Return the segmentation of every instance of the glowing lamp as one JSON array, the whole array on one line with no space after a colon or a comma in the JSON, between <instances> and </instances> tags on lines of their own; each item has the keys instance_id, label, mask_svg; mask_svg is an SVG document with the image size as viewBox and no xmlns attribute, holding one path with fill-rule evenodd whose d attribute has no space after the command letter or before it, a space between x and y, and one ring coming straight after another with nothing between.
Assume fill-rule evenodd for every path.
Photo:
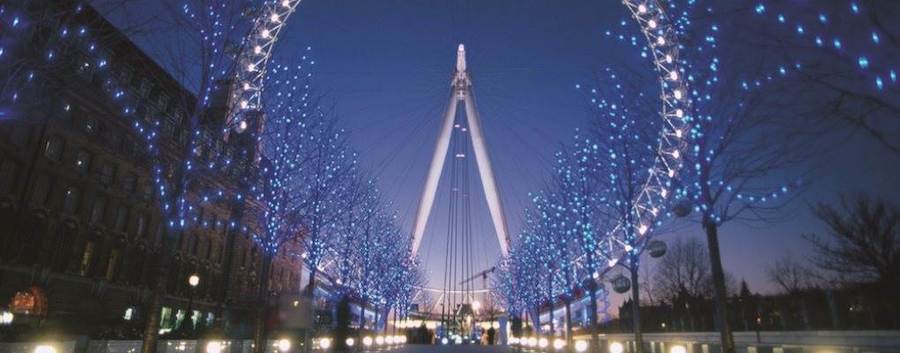
<instances>
[{"instance_id":1,"label":"glowing lamp","mask_svg":"<svg viewBox=\"0 0 900 353\"><path fill-rule=\"evenodd\" d=\"M281 338L283 339L279 339L276 343L276 346L280 352L286 352L290 350L291 346L291 341L285 338Z\"/></svg>"},{"instance_id":2,"label":"glowing lamp","mask_svg":"<svg viewBox=\"0 0 900 353\"><path fill-rule=\"evenodd\" d=\"M217 341L212 341L206 344L206 353L218 353L222 352L222 347L223 349L221 342Z\"/></svg>"},{"instance_id":3,"label":"glowing lamp","mask_svg":"<svg viewBox=\"0 0 900 353\"><path fill-rule=\"evenodd\" d=\"M563 349L566 345L566 341L560 338L556 338L553 342L553 348L558 351Z\"/></svg>"},{"instance_id":4,"label":"glowing lamp","mask_svg":"<svg viewBox=\"0 0 900 353\"><path fill-rule=\"evenodd\" d=\"M198 275L194 274L189 277L188 282L191 287L196 287L199 285L200 279Z\"/></svg>"},{"instance_id":5,"label":"glowing lamp","mask_svg":"<svg viewBox=\"0 0 900 353\"><path fill-rule=\"evenodd\" d=\"M538 340L538 346L543 349L544 348L546 348L549 344L549 342L547 338L543 338L543 337Z\"/></svg>"},{"instance_id":6,"label":"glowing lamp","mask_svg":"<svg viewBox=\"0 0 900 353\"><path fill-rule=\"evenodd\" d=\"M609 344L609 352L612 353L622 353L624 350L622 343L618 342L613 342Z\"/></svg>"},{"instance_id":7,"label":"glowing lamp","mask_svg":"<svg viewBox=\"0 0 900 353\"><path fill-rule=\"evenodd\" d=\"M583 340L579 340L574 343L575 351L579 353L587 351L589 345L587 341Z\"/></svg>"},{"instance_id":8,"label":"glowing lamp","mask_svg":"<svg viewBox=\"0 0 900 353\"><path fill-rule=\"evenodd\" d=\"M319 342L319 346L322 350L326 350L330 348L331 346L331 339L326 337L327 338L320 338L318 344Z\"/></svg>"}]
</instances>

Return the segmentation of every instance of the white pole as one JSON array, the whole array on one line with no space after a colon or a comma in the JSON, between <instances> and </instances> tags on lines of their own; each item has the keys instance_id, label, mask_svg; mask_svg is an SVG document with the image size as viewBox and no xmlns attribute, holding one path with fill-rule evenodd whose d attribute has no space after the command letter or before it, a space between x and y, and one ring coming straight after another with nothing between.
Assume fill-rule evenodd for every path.
<instances>
[{"instance_id":1,"label":"white pole","mask_svg":"<svg viewBox=\"0 0 900 353\"><path fill-rule=\"evenodd\" d=\"M430 166L422 192L413 228L414 233L412 248L412 256L415 256L420 245L424 232L435 198L438 184L445 162L458 103L456 92L453 92L450 97L449 102L440 133L438 137Z\"/></svg>"}]
</instances>

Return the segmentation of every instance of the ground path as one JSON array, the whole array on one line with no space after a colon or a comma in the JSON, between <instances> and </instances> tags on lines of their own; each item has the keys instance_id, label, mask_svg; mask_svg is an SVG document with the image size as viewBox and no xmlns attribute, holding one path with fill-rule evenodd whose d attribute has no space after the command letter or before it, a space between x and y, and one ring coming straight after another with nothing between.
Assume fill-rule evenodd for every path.
<instances>
[{"instance_id":1,"label":"ground path","mask_svg":"<svg viewBox=\"0 0 900 353\"><path fill-rule=\"evenodd\" d=\"M506 346L498 345L491 346L473 345L408 345L389 352L406 353L486 353L510 353L516 351Z\"/></svg>"}]
</instances>

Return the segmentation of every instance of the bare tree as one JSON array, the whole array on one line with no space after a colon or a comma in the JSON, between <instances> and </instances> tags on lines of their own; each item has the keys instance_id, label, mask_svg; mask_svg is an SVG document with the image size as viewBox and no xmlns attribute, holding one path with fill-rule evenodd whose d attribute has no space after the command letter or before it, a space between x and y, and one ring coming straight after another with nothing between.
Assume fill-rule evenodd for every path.
<instances>
[{"instance_id":1,"label":"bare tree","mask_svg":"<svg viewBox=\"0 0 900 353\"><path fill-rule=\"evenodd\" d=\"M815 286L815 272L805 264L793 257L789 255L772 264L766 268L766 273L770 280L781 288L785 293L792 294L796 294L804 290Z\"/></svg>"},{"instance_id":2,"label":"bare tree","mask_svg":"<svg viewBox=\"0 0 900 353\"><path fill-rule=\"evenodd\" d=\"M655 109L653 90L648 90L647 79L633 71L624 76L608 67L602 74L598 75L596 88L591 89L590 97L594 124L585 136L576 135L570 158L574 161L572 170L587 170L587 177L582 177L596 189L589 198L579 197L574 198L575 203L585 202L595 209L590 214L587 224L605 230L599 241L617 241L627 245L629 250L623 260L615 263L627 269L630 275L633 325L637 353L643 350L640 315L641 283L639 274L641 256L659 227L642 224L637 209L645 206L638 203L659 160L658 147L660 137L658 113ZM580 175L576 172L566 171L565 175ZM590 251L598 240L585 249ZM604 260L614 260L607 255ZM576 183L577 189L585 189Z\"/></svg>"},{"instance_id":3,"label":"bare tree","mask_svg":"<svg viewBox=\"0 0 900 353\"><path fill-rule=\"evenodd\" d=\"M806 2L775 1L757 5L751 10L752 18L746 18L743 11L735 20L746 24L748 39L741 41L762 51L776 52L794 62L803 63L798 70L804 81L804 90L814 92L816 99L804 103L816 114L798 115L792 121L798 125L798 132L809 133L838 133L857 132L862 133L891 154L900 157L900 92L894 58L900 53L900 28L888 24L900 14L900 3L893 1L822 1Z\"/></svg>"},{"instance_id":4,"label":"bare tree","mask_svg":"<svg viewBox=\"0 0 900 353\"><path fill-rule=\"evenodd\" d=\"M677 238L669 245L667 253L656 265L653 276L657 299L672 301L682 290L693 297L707 297L710 292L710 268L707 260L708 253L702 241L694 237L684 238Z\"/></svg>"},{"instance_id":5,"label":"bare tree","mask_svg":"<svg viewBox=\"0 0 900 353\"><path fill-rule=\"evenodd\" d=\"M816 216L827 225L830 231L827 239L813 234L805 237L812 243L817 253L815 264L823 270L838 274L853 281L874 281L891 290L897 291L897 284L900 279L900 210L894 205L882 200L873 200L863 195L852 197L843 196L839 207L820 203L813 210Z\"/></svg>"}]
</instances>

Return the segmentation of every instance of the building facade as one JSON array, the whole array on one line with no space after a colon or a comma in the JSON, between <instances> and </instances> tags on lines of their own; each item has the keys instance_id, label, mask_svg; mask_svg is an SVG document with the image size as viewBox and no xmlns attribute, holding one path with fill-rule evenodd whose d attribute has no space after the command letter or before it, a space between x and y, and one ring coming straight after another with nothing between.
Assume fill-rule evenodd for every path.
<instances>
[{"instance_id":1,"label":"building facade","mask_svg":"<svg viewBox=\"0 0 900 353\"><path fill-rule=\"evenodd\" d=\"M185 119L195 97L91 7L68 1L15 1L5 6L38 19L49 12L75 14L61 23L33 21L17 35L30 45L18 53L8 49L7 55L27 56L42 83L35 89L22 92L21 104L13 105L0 125L0 307L16 316L12 325L24 330L38 322L43 328L54 327L64 333L127 337L139 331L161 256L160 240L168 236L174 244L174 257L168 273L167 296L162 312L164 332L187 325L189 316L198 328L225 321L237 332L250 331L239 323L247 323L255 303L262 252L252 239L260 230L261 205L251 200L204 204L185 230L173 234L162 217L149 171L153 164L140 137L122 113L107 85L111 76L141 103L134 106L139 119L160 124L164 158L177 161L180 157L177 147L187 132ZM238 156L230 167L203 176L201 184L213 186L228 193L237 193L252 178L256 157L255 140L205 138L202 147L194 151L200 160L221 154ZM299 293L302 259L298 258L299 244L289 244L274 260L268 288L272 295ZM85 28L101 39L106 58L102 75L93 57L75 45L56 42L61 27ZM227 109L212 109L203 116L207 131L218 129ZM42 56L53 45L55 63L47 64ZM187 279L194 274L200 283L192 287ZM189 198L196 199L200 196L192 189Z\"/></svg>"}]
</instances>

